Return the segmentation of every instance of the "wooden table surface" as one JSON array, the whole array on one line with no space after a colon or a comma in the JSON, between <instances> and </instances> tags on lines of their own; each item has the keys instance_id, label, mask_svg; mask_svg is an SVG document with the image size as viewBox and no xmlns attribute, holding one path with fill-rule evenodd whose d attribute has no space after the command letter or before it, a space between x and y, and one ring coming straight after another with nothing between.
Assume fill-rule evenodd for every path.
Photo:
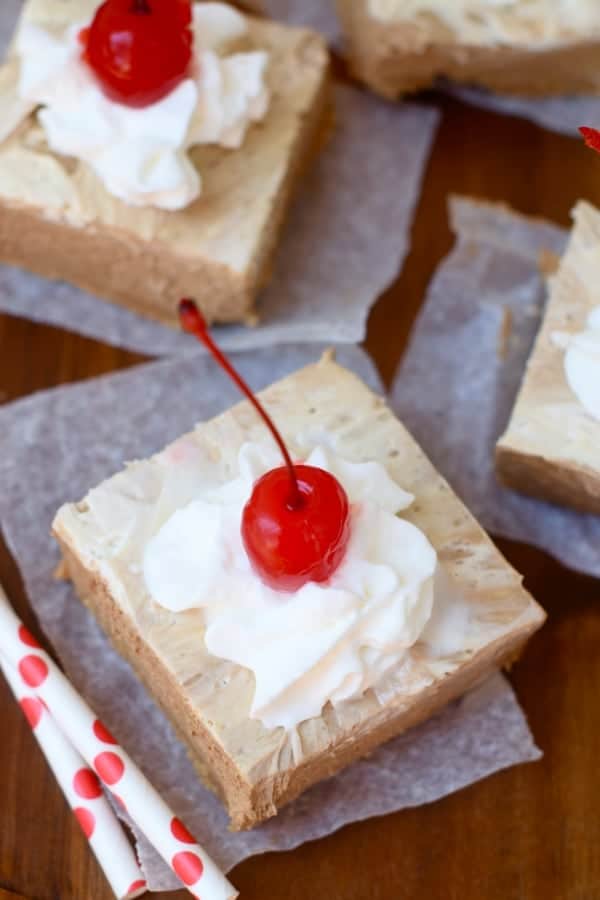
<instances>
[{"instance_id":1,"label":"wooden table surface","mask_svg":"<svg viewBox=\"0 0 600 900\"><path fill-rule=\"evenodd\" d=\"M549 612L549 621L510 675L544 755L543 762L510 769L433 805L350 826L332 836L289 853L259 857L240 865L231 875L244 900L544 900L594 900L600 896L600 650L600 583L569 572L533 548L504 542L499 543L511 562L525 574L526 585ZM574 201L583 197L600 205L600 160L575 140L547 133L527 123L473 110L443 99L443 119L416 218L412 253L397 284L381 299L371 315L367 345L388 384L393 375L430 278L451 245L446 212L447 194L454 192L506 202L521 212L545 217L566 227ZM32 738L22 716L2 682L0 686L0 900L109 900L109 891ZM37 390L130 366L141 358L58 330L0 316L0 402L7 402ZM32 624L14 565L0 548L0 578L16 600L20 613Z\"/></svg>"}]
</instances>

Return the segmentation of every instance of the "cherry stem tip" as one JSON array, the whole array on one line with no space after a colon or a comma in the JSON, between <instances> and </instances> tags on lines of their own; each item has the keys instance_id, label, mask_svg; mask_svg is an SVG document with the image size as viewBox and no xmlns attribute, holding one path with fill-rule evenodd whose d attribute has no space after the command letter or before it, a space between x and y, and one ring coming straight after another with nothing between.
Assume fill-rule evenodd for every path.
<instances>
[{"instance_id":1,"label":"cherry stem tip","mask_svg":"<svg viewBox=\"0 0 600 900\"><path fill-rule=\"evenodd\" d=\"M586 145L590 148L600 153L600 133L597 129L583 126L578 129L579 130L584 139Z\"/></svg>"}]
</instances>

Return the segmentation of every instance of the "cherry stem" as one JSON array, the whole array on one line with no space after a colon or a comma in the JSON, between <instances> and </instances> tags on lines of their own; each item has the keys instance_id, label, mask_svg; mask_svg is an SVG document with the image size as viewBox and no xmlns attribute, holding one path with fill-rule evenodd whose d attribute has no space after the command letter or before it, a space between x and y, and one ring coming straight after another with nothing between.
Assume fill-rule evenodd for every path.
<instances>
[{"instance_id":1,"label":"cherry stem","mask_svg":"<svg viewBox=\"0 0 600 900\"><path fill-rule=\"evenodd\" d=\"M600 131L594 128L586 127L580 127L579 130L583 137L586 145L597 152L600 152Z\"/></svg>"},{"instance_id":2,"label":"cherry stem","mask_svg":"<svg viewBox=\"0 0 600 900\"><path fill-rule=\"evenodd\" d=\"M215 343L209 333L205 319L194 301L186 298L179 303L179 315L182 326L185 331L195 336L210 352L215 359L241 391L252 404L270 431L281 452L290 476L292 491L288 504L292 510L300 508L303 500L298 483L297 473L287 448L278 430L260 402L247 384L224 355Z\"/></svg>"},{"instance_id":3,"label":"cherry stem","mask_svg":"<svg viewBox=\"0 0 600 900\"><path fill-rule=\"evenodd\" d=\"M133 0L131 10L133 13L140 14L151 14L152 10L149 3L149 0Z\"/></svg>"}]
</instances>

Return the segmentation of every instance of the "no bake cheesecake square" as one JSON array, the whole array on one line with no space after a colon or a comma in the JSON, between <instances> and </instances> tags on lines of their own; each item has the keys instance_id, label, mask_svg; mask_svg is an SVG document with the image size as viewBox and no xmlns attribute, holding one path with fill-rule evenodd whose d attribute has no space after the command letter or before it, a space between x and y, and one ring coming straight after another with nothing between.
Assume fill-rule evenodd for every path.
<instances>
[{"instance_id":1,"label":"no bake cheesecake square","mask_svg":"<svg viewBox=\"0 0 600 900\"><path fill-rule=\"evenodd\" d=\"M407 3L402 0L335 0L345 35L350 63L354 74L377 92L391 99L431 86L440 75L462 83L484 86L492 90L509 94L542 95L577 93L596 93L600 87L600 12L588 4L585 19L580 11L578 22L573 18L573 5L559 18L558 4L552 0L538 0L532 4L519 1L503 4L475 0L460 2L452 0L422 0ZM500 33L488 23L494 19L502 25Z\"/></svg>"},{"instance_id":2,"label":"no bake cheesecake square","mask_svg":"<svg viewBox=\"0 0 600 900\"><path fill-rule=\"evenodd\" d=\"M591 314L600 308L600 211L581 201L574 210L574 225L569 244L556 275L552 278L547 306L541 329L535 343L509 423L496 448L496 463L499 476L505 484L521 492L588 512L600 514L600 420L591 414L580 401L568 382L565 366L565 352L575 336L585 333ZM590 379L587 390L595 390ZM600 396L600 377L597 389ZM600 355L596 365L600 369Z\"/></svg>"},{"instance_id":3,"label":"no bake cheesecake square","mask_svg":"<svg viewBox=\"0 0 600 900\"><path fill-rule=\"evenodd\" d=\"M152 458L131 465L90 492L81 502L62 507L52 527L79 597L95 615L120 653L127 659L174 724L204 781L224 800L234 829L248 829L267 819L317 781L330 776L399 733L425 719L499 667L513 660L529 636L543 623L544 613L522 586L521 580L379 396L371 392L357 377L327 357L271 386L260 395L294 454L303 459L324 433L340 457L350 462L380 462L398 484L416 498L403 517L423 531L437 552L436 603L460 603L463 628L460 647L421 640L405 653L377 687L351 699L325 705L321 713L291 729L268 728L250 714L255 682L251 670L208 654L204 641L201 611L169 612L152 601L142 574L144 550L162 523L194 498L200 484L223 484L237 474L239 450L249 442L265 442L265 426L246 401L192 431Z\"/></svg>"},{"instance_id":4,"label":"no bake cheesecake square","mask_svg":"<svg viewBox=\"0 0 600 900\"><path fill-rule=\"evenodd\" d=\"M258 290L268 281L273 256L291 197L303 168L318 147L327 116L328 52L323 39L313 32L248 17L249 33L240 40L240 50L266 50L269 54L267 77L272 102L263 122L252 125L241 148L232 150L214 146L197 146L190 151L192 162L202 174L203 194L188 207L177 211L129 206L107 192L88 164L50 152L33 114L14 130L23 108L15 94L20 63L12 51L0 73L0 251L0 260L54 279L66 280L103 298L170 325L176 325L176 303L181 296L194 295L210 322L253 321ZM91 19L100 0L26 0L22 16L27 22L57 28Z\"/></svg>"}]
</instances>

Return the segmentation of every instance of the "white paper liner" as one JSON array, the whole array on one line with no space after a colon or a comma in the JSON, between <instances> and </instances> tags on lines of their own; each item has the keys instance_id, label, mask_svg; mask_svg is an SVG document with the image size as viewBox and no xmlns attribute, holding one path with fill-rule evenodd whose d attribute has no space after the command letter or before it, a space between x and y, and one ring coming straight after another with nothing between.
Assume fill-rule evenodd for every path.
<instances>
[{"instance_id":1,"label":"white paper liner","mask_svg":"<svg viewBox=\"0 0 600 900\"><path fill-rule=\"evenodd\" d=\"M274 850L284 850L331 832L347 823L436 799L503 767L540 757L523 716L508 684L498 676L481 691L447 709L440 717L382 749L370 760L353 767L332 781L317 786L273 821L250 834L229 834L226 814L214 797L202 787L171 727L134 676L129 666L113 651L90 613L78 602L70 586L51 579L59 555L48 531L56 510L64 501L80 499L90 487L121 468L125 460L148 456L204 418L212 416L238 400L236 390L207 357L197 352L188 357L158 362L77 385L40 393L0 409L0 520L9 547L23 574L25 585L40 622L65 665L71 680L214 859L226 870L249 855ZM239 354L235 360L253 387L258 388L320 357L323 345L295 345ZM360 348L342 347L337 358L377 389L382 389L372 363ZM157 888L174 886L167 871L144 854L151 886Z\"/></svg>"},{"instance_id":2,"label":"white paper liner","mask_svg":"<svg viewBox=\"0 0 600 900\"><path fill-rule=\"evenodd\" d=\"M346 86L335 89L336 129L322 152L306 173L287 222L275 260L273 278L259 300L260 325L255 328L233 326L217 329L221 345L228 350L267 346L277 343L320 340L325 333L331 341L354 343L364 338L369 309L399 273L409 248L411 228L423 174L439 118L438 111L410 104L397 108ZM98 299L64 282L52 282L11 267L0 265L0 311L65 328L114 345L153 356L164 356L186 351L187 341L175 330ZM4 0L0 12L0 42L5 44L13 31L19 5L13 0Z\"/></svg>"},{"instance_id":3,"label":"white paper liner","mask_svg":"<svg viewBox=\"0 0 600 900\"><path fill-rule=\"evenodd\" d=\"M499 206L454 199L450 206L452 226L457 238L456 245L437 271L392 389L392 405L433 461L489 532L543 548L572 569L600 577L600 517L582 514L522 496L498 484L494 468L494 448L509 419L541 317L547 292L539 264L541 252L563 253L567 232L541 220L527 219ZM507 321L510 325L510 336L505 343L503 337Z\"/></svg>"}]
</instances>

